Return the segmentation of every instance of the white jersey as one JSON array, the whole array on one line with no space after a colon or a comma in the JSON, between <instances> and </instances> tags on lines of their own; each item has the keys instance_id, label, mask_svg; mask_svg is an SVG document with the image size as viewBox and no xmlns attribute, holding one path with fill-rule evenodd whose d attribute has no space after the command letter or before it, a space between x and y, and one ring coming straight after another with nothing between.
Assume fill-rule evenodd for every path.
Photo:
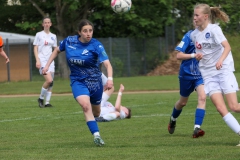
<instances>
[{"instance_id":1,"label":"white jersey","mask_svg":"<svg viewBox=\"0 0 240 160\"><path fill-rule=\"evenodd\" d=\"M103 92L101 104L101 108L100 117L101 117L107 114L111 113L116 112L116 110L115 106L111 105L113 104L111 103L108 101L107 101L110 97L104 92ZM126 117L125 112L121 110L120 113L120 117L116 119L118 120L119 119L124 119Z\"/></svg>"},{"instance_id":2,"label":"white jersey","mask_svg":"<svg viewBox=\"0 0 240 160\"><path fill-rule=\"evenodd\" d=\"M107 100L106 102L102 102L101 105L101 111L100 116L102 116L109 113L115 112L116 111L115 107L109 102Z\"/></svg>"},{"instance_id":3,"label":"white jersey","mask_svg":"<svg viewBox=\"0 0 240 160\"><path fill-rule=\"evenodd\" d=\"M33 45L37 45L38 47L38 56L41 61L43 60L44 61L46 60L47 61L52 53L53 52L53 48L56 47L57 47L57 40L56 35L50 32L49 34L48 34L43 31L37 33L34 40Z\"/></svg>"},{"instance_id":4,"label":"white jersey","mask_svg":"<svg viewBox=\"0 0 240 160\"><path fill-rule=\"evenodd\" d=\"M208 24L208 26L202 31L198 31L200 30L196 29L192 32L190 37L194 43L196 49L196 53L201 53L203 54L203 58L199 61L199 68L203 78L205 79L224 72L235 71L234 67L234 63L231 51L230 52L223 62L222 68L219 70L216 69L216 64L221 56L223 52L224 48L221 44L222 42L226 40L226 39L221 29L218 25L214 24Z\"/></svg>"}]
</instances>

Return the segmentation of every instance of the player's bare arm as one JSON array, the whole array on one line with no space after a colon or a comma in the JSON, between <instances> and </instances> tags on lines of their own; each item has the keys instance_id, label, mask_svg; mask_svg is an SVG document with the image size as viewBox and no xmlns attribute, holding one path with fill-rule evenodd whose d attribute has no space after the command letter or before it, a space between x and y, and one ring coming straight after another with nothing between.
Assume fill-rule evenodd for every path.
<instances>
[{"instance_id":1,"label":"player's bare arm","mask_svg":"<svg viewBox=\"0 0 240 160\"><path fill-rule=\"evenodd\" d=\"M230 53L231 49L230 45L226 39L225 41L224 41L221 43L224 48L224 50L221 57L219 59L217 63L216 64L216 69L218 70L222 68L222 66L223 62L228 55Z\"/></svg>"},{"instance_id":2,"label":"player's bare arm","mask_svg":"<svg viewBox=\"0 0 240 160\"><path fill-rule=\"evenodd\" d=\"M43 74L47 74L45 73L47 72L49 67L52 62L57 56L61 51L60 52L59 47L56 47L49 58L48 62L47 63L43 69L42 72Z\"/></svg>"},{"instance_id":3,"label":"player's bare arm","mask_svg":"<svg viewBox=\"0 0 240 160\"><path fill-rule=\"evenodd\" d=\"M112 66L109 60L105 60L103 63L107 70L108 78L108 80L106 86L107 89L111 89L113 86L113 71Z\"/></svg>"},{"instance_id":4,"label":"player's bare arm","mask_svg":"<svg viewBox=\"0 0 240 160\"><path fill-rule=\"evenodd\" d=\"M36 44L34 47L34 54L36 61L36 68L40 69L41 65L40 61L38 57L38 47Z\"/></svg>"}]
</instances>

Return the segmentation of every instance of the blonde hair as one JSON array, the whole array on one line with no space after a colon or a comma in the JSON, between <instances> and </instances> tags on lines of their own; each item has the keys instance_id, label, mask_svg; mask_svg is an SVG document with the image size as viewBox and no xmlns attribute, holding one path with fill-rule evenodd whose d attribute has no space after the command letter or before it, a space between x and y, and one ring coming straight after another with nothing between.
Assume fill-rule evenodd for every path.
<instances>
[{"instance_id":1,"label":"blonde hair","mask_svg":"<svg viewBox=\"0 0 240 160\"><path fill-rule=\"evenodd\" d=\"M221 20L226 23L229 22L229 16L224 12L219 9L222 7L218 6L220 7L210 7L209 5L205 4L196 4L194 8L195 9L202 9L202 11L204 14L208 14L209 15L209 19L211 23L216 23L217 20Z\"/></svg>"}]
</instances>

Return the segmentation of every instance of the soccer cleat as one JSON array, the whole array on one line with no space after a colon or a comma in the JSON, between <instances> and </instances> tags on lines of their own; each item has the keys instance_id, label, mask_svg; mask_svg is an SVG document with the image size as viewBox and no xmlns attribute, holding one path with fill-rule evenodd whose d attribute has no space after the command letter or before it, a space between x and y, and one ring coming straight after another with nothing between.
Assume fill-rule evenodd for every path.
<instances>
[{"instance_id":1,"label":"soccer cleat","mask_svg":"<svg viewBox=\"0 0 240 160\"><path fill-rule=\"evenodd\" d=\"M193 134L193 138L197 138L204 135L205 133L206 132L201 129L196 127L194 130Z\"/></svg>"},{"instance_id":2,"label":"soccer cleat","mask_svg":"<svg viewBox=\"0 0 240 160\"><path fill-rule=\"evenodd\" d=\"M98 146L103 146L105 144L103 140L102 140L100 136L94 136L94 143Z\"/></svg>"},{"instance_id":3,"label":"soccer cleat","mask_svg":"<svg viewBox=\"0 0 240 160\"><path fill-rule=\"evenodd\" d=\"M38 102L40 108L44 108L43 99L40 99L39 97Z\"/></svg>"},{"instance_id":4,"label":"soccer cleat","mask_svg":"<svg viewBox=\"0 0 240 160\"><path fill-rule=\"evenodd\" d=\"M45 107L54 107L50 104L45 104Z\"/></svg>"},{"instance_id":5,"label":"soccer cleat","mask_svg":"<svg viewBox=\"0 0 240 160\"><path fill-rule=\"evenodd\" d=\"M102 117L95 117L95 121L98 122L109 122L109 120L107 120Z\"/></svg>"},{"instance_id":6,"label":"soccer cleat","mask_svg":"<svg viewBox=\"0 0 240 160\"><path fill-rule=\"evenodd\" d=\"M170 117L170 121L168 125L168 130L170 134L173 134L176 126L176 121L171 120L171 119Z\"/></svg>"}]
</instances>

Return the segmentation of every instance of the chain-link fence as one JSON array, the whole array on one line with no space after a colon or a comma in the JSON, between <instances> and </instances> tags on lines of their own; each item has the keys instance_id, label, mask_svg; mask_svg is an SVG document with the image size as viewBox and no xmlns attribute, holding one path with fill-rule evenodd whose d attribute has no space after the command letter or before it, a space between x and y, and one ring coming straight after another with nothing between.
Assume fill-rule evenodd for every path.
<instances>
[{"instance_id":1,"label":"chain-link fence","mask_svg":"<svg viewBox=\"0 0 240 160\"><path fill-rule=\"evenodd\" d=\"M140 76L145 75L155 68L155 67L163 62L168 57L168 53L172 51L175 47L175 41L174 26L165 28L166 37L148 38L141 39L135 38L97 38L104 46L113 67L114 73L114 77L119 77ZM5 43L4 49L10 59L10 63L6 65L2 59L0 64L0 70L1 76L0 81L31 81L39 78L39 74L38 70L35 66L35 62L36 63L33 51L33 39L14 39L14 44L12 39L4 39ZM55 59L56 69L55 77L61 77L60 68L58 65L58 58ZM105 72L104 67L103 68L103 72Z\"/></svg>"},{"instance_id":2,"label":"chain-link fence","mask_svg":"<svg viewBox=\"0 0 240 160\"><path fill-rule=\"evenodd\" d=\"M166 39L160 37L157 38L142 39L128 38L99 38L98 40L103 44L108 55L114 71L114 77L124 77L145 75L155 68L159 64L166 59L167 53L172 50L172 46L167 43Z\"/></svg>"}]
</instances>

